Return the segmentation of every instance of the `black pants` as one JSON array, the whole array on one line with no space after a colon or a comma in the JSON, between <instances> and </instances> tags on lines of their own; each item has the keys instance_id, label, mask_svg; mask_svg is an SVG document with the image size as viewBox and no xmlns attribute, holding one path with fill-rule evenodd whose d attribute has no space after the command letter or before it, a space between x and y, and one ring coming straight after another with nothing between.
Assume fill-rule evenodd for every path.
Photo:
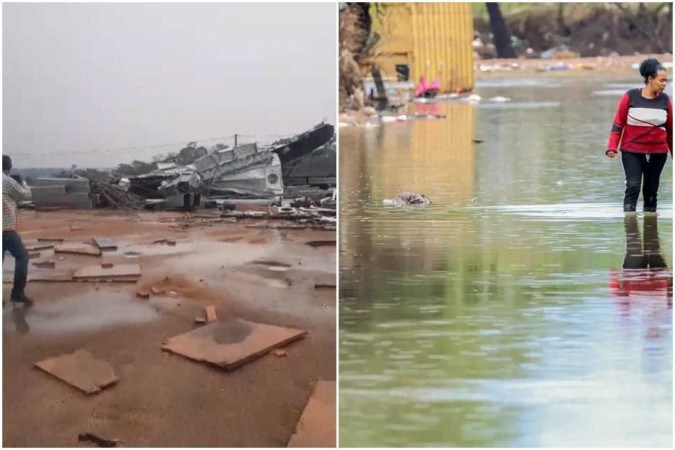
<instances>
[{"instance_id":1,"label":"black pants","mask_svg":"<svg viewBox=\"0 0 675 450\"><path fill-rule=\"evenodd\" d=\"M24 290L27 282L28 264L29 258L20 236L16 231L2 231L3 243L3 263L5 253L8 252L15 258L15 263L14 282L11 294L11 299L20 299L25 295Z\"/></svg>"},{"instance_id":2,"label":"black pants","mask_svg":"<svg viewBox=\"0 0 675 450\"><path fill-rule=\"evenodd\" d=\"M645 212L655 212L657 204L657 193L659 185L660 175L667 159L667 153L651 154L636 153L625 151L621 151L621 157L625 175L626 188L624 202L624 211L635 211L642 183L643 200Z\"/></svg>"},{"instance_id":3,"label":"black pants","mask_svg":"<svg viewBox=\"0 0 675 450\"><path fill-rule=\"evenodd\" d=\"M626 252L623 264L623 269L658 269L667 267L666 263L661 254L657 224L657 216L649 215L644 217L644 223L643 238L640 236L637 216L633 215L627 215L624 219L624 224L626 236Z\"/></svg>"}]
</instances>

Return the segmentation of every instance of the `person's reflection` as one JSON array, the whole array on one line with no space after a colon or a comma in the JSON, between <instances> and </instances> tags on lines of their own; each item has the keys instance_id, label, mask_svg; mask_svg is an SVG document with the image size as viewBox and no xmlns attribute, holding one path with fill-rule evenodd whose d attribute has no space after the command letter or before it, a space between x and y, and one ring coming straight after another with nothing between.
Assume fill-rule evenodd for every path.
<instances>
[{"instance_id":1,"label":"person's reflection","mask_svg":"<svg viewBox=\"0 0 675 450\"><path fill-rule=\"evenodd\" d=\"M626 251L621 271L612 271L610 286L614 295L618 297L630 297L635 295L662 298L667 299L668 305L672 307L672 282L673 278L661 253L658 232L657 215L648 215L644 217L643 237L641 240L637 215L627 215L624 220L626 239Z\"/></svg>"},{"instance_id":2,"label":"person's reflection","mask_svg":"<svg viewBox=\"0 0 675 450\"><path fill-rule=\"evenodd\" d=\"M30 329L25 317L27 312L29 308L23 307L15 307L9 314L11 319L15 326L17 332L22 333L27 333Z\"/></svg>"}]
</instances>

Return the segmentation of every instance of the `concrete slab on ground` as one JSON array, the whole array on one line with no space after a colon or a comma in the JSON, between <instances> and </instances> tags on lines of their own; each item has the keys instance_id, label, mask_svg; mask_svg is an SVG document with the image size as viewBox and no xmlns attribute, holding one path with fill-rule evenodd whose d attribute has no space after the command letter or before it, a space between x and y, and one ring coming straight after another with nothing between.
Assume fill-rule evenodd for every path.
<instances>
[{"instance_id":1,"label":"concrete slab on ground","mask_svg":"<svg viewBox=\"0 0 675 450\"><path fill-rule=\"evenodd\" d=\"M94 239L95 245L102 251L116 251L117 249L117 245L112 239L103 237L98 237Z\"/></svg>"},{"instance_id":2,"label":"concrete slab on ground","mask_svg":"<svg viewBox=\"0 0 675 450\"><path fill-rule=\"evenodd\" d=\"M92 245L84 243L70 242L57 245L54 248L55 253L65 253L87 255L96 256L100 256L101 252L99 249Z\"/></svg>"},{"instance_id":3,"label":"concrete slab on ground","mask_svg":"<svg viewBox=\"0 0 675 450\"><path fill-rule=\"evenodd\" d=\"M310 398L296 427L296 431L288 443L288 447L336 447L336 381L319 381L316 386L312 395Z\"/></svg>"},{"instance_id":4,"label":"concrete slab on ground","mask_svg":"<svg viewBox=\"0 0 675 450\"><path fill-rule=\"evenodd\" d=\"M96 393L116 383L118 379L114 372L113 368L107 361L95 358L90 352L84 349L79 349L72 353L47 359L36 363L35 366L70 385L88 394Z\"/></svg>"},{"instance_id":5,"label":"concrete slab on ground","mask_svg":"<svg viewBox=\"0 0 675 450\"><path fill-rule=\"evenodd\" d=\"M76 270L73 275L73 278L78 279L101 279L124 278L141 277L141 272L140 265L136 263L130 264L113 264L112 267L104 267L100 264L93 265L82 267Z\"/></svg>"},{"instance_id":6,"label":"concrete slab on ground","mask_svg":"<svg viewBox=\"0 0 675 450\"><path fill-rule=\"evenodd\" d=\"M38 268L37 270L29 269L27 283L35 282L69 282L73 281L73 271L68 269L50 269ZM14 271L9 272L3 272L3 283L13 283Z\"/></svg>"},{"instance_id":7,"label":"concrete slab on ground","mask_svg":"<svg viewBox=\"0 0 675 450\"><path fill-rule=\"evenodd\" d=\"M306 336L307 331L265 324L250 322L240 319L228 319L204 326L187 333L171 338L163 344L163 349L197 361L204 362L226 369L231 370L260 356L274 349Z\"/></svg>"}]
</instances>

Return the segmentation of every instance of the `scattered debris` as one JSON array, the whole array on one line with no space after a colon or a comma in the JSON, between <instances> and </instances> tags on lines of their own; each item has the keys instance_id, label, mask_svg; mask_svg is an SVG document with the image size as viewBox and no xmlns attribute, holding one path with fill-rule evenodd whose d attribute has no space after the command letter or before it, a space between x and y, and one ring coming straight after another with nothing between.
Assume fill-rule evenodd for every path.
<instances>
[{"instance_id":1,"label":"scattered debris","mask_svg":"<svg viewBox=\"0 0 675 450\"><path fill-rule=\"evenodd\" d=\"M151 286L150 291L155 295L160 295L167 291L166 290L166 289L161 287L155 286Z\"/></svg>"},{"instance_id":2,"label":"scattered debris","mask_svg":"<svg viewBox=\"0 0 675 450\"><path fill-rule=\"evenodd\" d=\"M101 256L101 251L97 248L90 244L84 243L69 242L57 245L54 248L55 253L64 253L84 255L95 256Z\"/></svg>"},{"instance_id":3,"label":"scattered debris","mask_svg":"<svg viewBox=\"0 0 675 450\"><path fill-rule=\"evenodd\" d=\"M287 230L305 230L309 228L304 225L280 225L258 224L253 225L247 225L246 228L263 229Z\"/></svg>"},{"instance_id":4,"label":"scattered debris","mask_svg":"<svg viewBox=\"0 0 675 450\"><path fill-rule=\"evenodd\" d=\"M209 324L184 334L171 338L164 343L162 349L201 362L205 362L225 369L230 370L261 356L271 350L287 344L305 336L307 331L245 321L241 319L229 319Z\"/></svg>"},{"instance_id":5,"label":"scattered debris","mask_svg":"<svg viewBox=\"0 0 675 450\"><path fill-rule=\"evenodd\" d=\"M337 241L333 240L318 240L316 241L310 241L306 242L306 245L315 246L313 247L322 246L335 246Z\"/></svg>"},{"instance_id":6,"label":"scattered debris","mask_svg":"<svg viewBox=\"0 0 675 450\"><path fill-rule=\"evenodd\" d=\"M282 349L276 349L278 350L274 350L273 354L278 357L286 357L287 355L287 354L286 350Z\"/></svg>"},{"instance_id":7,"label":"scattered debris","mask_svg":"<svg viewBox=\"0 0 675 450\"><path fill-rule=\"evenodd\" d=\"M126 191L120 186L112 184L90 180L91 192L99 198L96 206L117 209L130 209L137 210L145 208L145 199L142 197Z\"/></svg>"},{"instance_id":8,"label":"scattered debris","mask_svg":"<svg viewBox=\"0 0 675 450\"><path fill-rule=\"evenodd\" d=\"M67 270L60 270L40 271L36 270L34 271L29 271L28 278L28 282L70 282L74 281L73 278L72 270Z\"/></svg>"},{"instance_id":9,"label":"scattered debris","mask_svg":"<svg viewBox=\"0 0 675 450\"><path fill-rule=\"evenodd\" d=\"M44 250L48 250L53 249L55 245L53 244L34 244L32 245L25 245L25 249L29 252Z\"/></svg>"},{"instance_id":10,"label":"scattered debris","mask_svg":"<svg viewBox=\"0 0 675 450\"><path fill-rule=\"evenodd\" d=\"M206 323L211 323L217 321L217 316L215 306L211 305L205 307Z\"/></svg>"},{"instance_id":11,"label":"scattered debris","mask_svg":"<svg viewBox=\"0 0 675 450\"><path fill-rule=\"evenodd\" d=\"M206 317L198 316L194 318L194 323L202 325L207 323Z\"/></svg>"},{"instance_id":12,"label":"scattered debris","mask_svg":"<svg viewBox=\"0 0 675 450\"><path fill-rule=\"evenodd\" d=\"M104 438L96 434L86 432L88 433L78 433L78 441L83 442L88 441L94 443L100 447L117 447L118 440L114 439L110 439Z\"/></svg>"},{"instance_id":13,"label":"scattered debris","mask_svg":"<svg viewBox=\"0 0 675 450\"><path fill-rule=\"evenodd\" d=\"M40 268L48 268L52 269L55 268L55 262L52 260L46 260L42 261L38 261L33 263L34 266Z\"/></svg>"},{"instance_id":14,"label":"scattered debris","mask_svg":"<svg viewBox=\"0 0 675 450\"><path fill-rule=\"evenodd\" d=\"M91 394L96 393L116 383L118 379L114 372L113 367L106 361L100 359L96 359L90 352L84 349L79 349L72 353L47 359L36 363L35 366L70 385L79 389L87 394Z\"/></svg>"},{"instance_id":15,"label":"scattered debris","mask_svg":"<svg viewBox=\"0 0 675 450\"><path fill-rule=\"evenodd\" d=\"M97 247L102 251L116 251L117 247L116 243L112 240L108 238L100 237L96 238L94 238L94 242Z\"/></svg>"},{"instance_id":16,"label":"scattered debris","mask_svg":"<svg viewBox=\"0 0 675 450\"><path fill-rule=\"evenodd\" d=\"M105 280L109 279L122 278L128 279L141 277L140 265L136 263L132 263L130 264L123 264L113 265L110 268L102 267L102 265L93 265L80 268L75 271L73 277L76 279L87 279L91 280L96 279L101 279Z\"/></svg>"},{"instance_id":17,"label":"scattered debris","mask_svg":"<svg viewBox=\"0 0 675 450\"><path fill-rule=\"evenodd\" d=\"M290 447L304 447L308 448L325 447L336 447L336 381L319 381L315 387L313 392L297 424L296 429L287 446Z\"/></svg>"},{"instance_id":18,"label":"scattered debris","mask_svg":"<svg viewBox=\"0 0 675 450\"><path fill-rule=\"evenodd\" d=\"M420 194L412 192L402 192L398 193L394 199L387 199L383 200L383 205L394 206L422 206L431 204L431 202L424 194Z\"/></svg>"},{"instance_id":19,"label":"scattered debris","mask_svg":"<svg viewBox=\"0 0 675 450\"><path fill-rule=\"evenodd\" d=\"M285 263L277 261L271 260L265 260L261 259L259 260L254 260L251 264L266 266L268 269L278 271L284 271L290 269L292 265Z\"/></svg>"}]
</instances>

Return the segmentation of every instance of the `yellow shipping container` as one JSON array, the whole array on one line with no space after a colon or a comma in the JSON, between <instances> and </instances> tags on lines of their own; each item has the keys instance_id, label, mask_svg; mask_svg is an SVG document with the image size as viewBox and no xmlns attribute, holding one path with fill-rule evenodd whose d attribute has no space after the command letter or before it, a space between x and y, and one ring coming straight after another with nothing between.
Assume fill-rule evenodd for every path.
<instances>
[{"instance_id":1,"label":"yellow shipping container","mask_svg":"<svg viewBox=\"0 0 675 450\"><path fill-rule=\"evenodd\" d=\"M473 61L473 24L471 4L467 3L376 3L371 6L372 32L380 34L380 40L375 47L375 61L385 78L397 78L397 65L402 72L407 67L409 71L409 79L416 83L423 74L429 82L439 74L442 92L467 91L471 90L474 84Z\"/></svg>"}]
</instances>

